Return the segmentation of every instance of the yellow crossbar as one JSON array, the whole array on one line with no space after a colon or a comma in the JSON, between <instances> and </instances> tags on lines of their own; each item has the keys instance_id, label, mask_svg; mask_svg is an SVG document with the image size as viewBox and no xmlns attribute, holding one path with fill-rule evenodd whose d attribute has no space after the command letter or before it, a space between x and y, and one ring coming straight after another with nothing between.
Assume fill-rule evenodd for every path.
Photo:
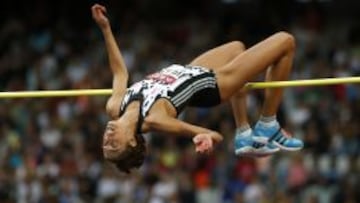
<instances>
[{"instance_id":1,"label":"yellow crossbar","mask_svg":"<svg viewBox=\"0 0 360 203\"><path fill-rule=\"evenodd\" d=\"M24 91L4 92L0 92L0 98L28 98L51 97L64 97L87 96L100 96L109 95L112 93L112 89L78 89L76 90L51 90L29 91ZM262 82L251 82L246 84L245 87L251 89L279 88L291 87L300 86L320 86L340 84L360 83L360 77L344 77L342 78L328 78L314 79L302 80L284 81Z\"/></svg>"},{"instance_id":2,"label":"yellow crossbar","mask_svg":"<svg viewBox=\"0 0 360 203\"><path fill-rule=\"evenodd\" d=\"M112 89L77 89L75 90L51 90L31 91L24 91L4 92L0 92L0 98L33 98L38 97L36 98L43 97L66 97L87 96L94 96L109 95L112 93Z\"/></svg>"},{"instance_id":3,"label":"yellow crossbar","mask_svg":"<svg viewBox=\"0 0 360 203\"><path fill-rule=\"evenodd\" d=\"M307 86L322 86L340 84L360 83L360 77L344 77L340 78L325 78L315 79L299 80L285 81L265 82L251 82L246 84L246 88L253 89L278 88L276 87L286 87Z\"/></svg>"}]
</instances>

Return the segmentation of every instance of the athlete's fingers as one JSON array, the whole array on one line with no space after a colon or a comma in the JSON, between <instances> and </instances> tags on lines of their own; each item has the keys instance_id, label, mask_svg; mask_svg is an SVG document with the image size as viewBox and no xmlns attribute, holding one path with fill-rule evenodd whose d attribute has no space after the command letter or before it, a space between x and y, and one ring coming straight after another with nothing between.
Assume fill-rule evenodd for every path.
<instances>
[{"instance_id":1,"label":"athlete's fingers","mask_svg":"<svg viewBox=\"0 0 360 203\"><path fill-rule=\"evenodd\" d=\"M212 152L213 148L213 144L212 139L204 139L206 140L201 140L196 146L196 152L201 153L210 154Z\"/></svg>"},{"instance_id":2,"label":"athlete's fingers","mask_svg":"<svg viewBox=\"0 0 360 203\"><path fill-rule=\"evenodd\" d=\"M100 9L102 7L98 4L96 4L92 6L91 9L92 11L96 11Z\"/></svg>"},{"instance_id":3,"label":"athlete's fingers","mask_svg":"<svg viewBox=\"0 0 360 203\"><path fill-rule=\"evenodd\" d=\"M102 14L101 10L97 7L95 7L92 9L92 13L93 17L97 19L98 18L102 15Z\"/></svg>"},{"instance_id":4,"label":"athlete's fingers","mask_svg":"<svg viewBox=\"0 0 360 203\"><path fill-rule=\"evenodd\" d=\"M104 13L106 13L106 7L101 5L99 5L98 4L97 9Z\"/></svg>"},{"instance_id":5,"label":"athlete's fingers","mask_svg":"<svg viewBox=\"0 0 360 203\"><path fill-rule=\"evenodd\" d=\"M193 140L194 144L198 144L200 141L199 137L198 136L194 136L196 137L193 137Z\"/></svg>"},{"instance_id":6,"label":"athlete's fingers","mask_svg":"<svg viewBox=\"0 0 360 203\"><path fill-rule=\"evenodd\" d=\"M206 138L205 134L200 134L196 135L193 139L193 141L196 145L197 144L206 139Z\"/></svg>"},{"instance_id":7,"label":"athlete's fingers","mask_svg":"<svg viewBox=\"0 0 360 203\"><path fill-rule=\"evenodd\" d=\"M205 144L204 146L204 142L201 142L197 144L196 147L196 152L201 153L206 149Z\"/></svg>"},{"instance_id":8,"label":"athlete's fingers","mask_svg":"<svg viewBox=\"0 0 360 203\"><path fill-rule=\"evenodd\" d=\"M105 6L103 6L101 7L103 12L106 13L107 13L107 10Z\"/></svg>"},{"instance_id":9,"label":"athlete's fingers","mask_svg":"<svg viewBox=\"0 0 360 203\"><path fill-rule=\"evenodd\" d=\"M91 8L93 15L95 15L100 16L107 12L106 7L103 6L98 4L96 4Z\"/></svg>"}]
</instances>

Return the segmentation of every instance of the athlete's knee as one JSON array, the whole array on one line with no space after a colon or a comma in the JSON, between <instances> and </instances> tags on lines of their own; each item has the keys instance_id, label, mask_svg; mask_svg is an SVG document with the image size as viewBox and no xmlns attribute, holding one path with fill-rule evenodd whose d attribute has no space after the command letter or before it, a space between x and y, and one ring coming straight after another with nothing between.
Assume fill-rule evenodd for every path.
<instances>
[{"instance_id":1,"label":"athlete's knee","mask_svg":"<svg viewBox=\"0 0 360 203\"><path fill-rule=\"evenodd\" d=\"M274 35L282 39L282 41L284 44L287 50L291 50L290 51L295 49L296 44L295 43L295 37L291 34L285 31L281 31L277 33Z\"/></svg>"},{"instance_id":2,"label":"athlete's knee","mask_svg":"<svg viewBox=\"0 0 360 203\"><path fill-rule=\"evenodd\" d=\"M243 42L239 41L231 41L230 43L229 41L229 46L231 47L234 52L240 53L244 51L245 50L245 46Z\"/></svg>"},{"instance_id":3,"label":"athlete's knee","mask_svg":"<svg viewBox=\"0 0 360 203\"><path fill-rule=\"evenodd\" d=\"M226 61L229 62L231 61L245 50L245 46L242 42L238 41L231 41L221 46L220 51L221 49L221 55L225 57L226 57Z\"/></svg>"}]
</instances>

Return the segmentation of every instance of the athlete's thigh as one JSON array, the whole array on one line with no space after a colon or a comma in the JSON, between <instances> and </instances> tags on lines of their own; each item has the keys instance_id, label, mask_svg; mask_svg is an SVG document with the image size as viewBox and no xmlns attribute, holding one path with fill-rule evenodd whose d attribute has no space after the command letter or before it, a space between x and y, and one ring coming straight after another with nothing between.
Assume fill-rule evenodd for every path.
<instances>
[{"instance_id":1,"label":"athlete's thigh","mask_svg":"<svg viewBox=\"0 0 360 203\"><path fill-rule=\"evenodd\" d=\"M238 41L233 41L228 43L227 43L209 50L206 52L195 58L190 64L191 65L201 66L204 67L214 70L218 69L231 61L237 56L244 51L245 47L242 42Z\"/></svg>"},{"instance_id":2,"label":"athlete's thigh","mask_svg":"<svg viewBox=\"0 0 360 203\"><path fill-rule=\"evenodd\" d=\"M223 100L227 99L238 90L242 88L244 84L260 74L260 73L265 71L270 66L277 62L281 57L285 57L286 60L292 61L295 46L293 37L287 33L281 32L273 35L246 50L246 51L239 55L233 60L220 69L216 70L217 80Z\"/></svg>"}]
</instances>

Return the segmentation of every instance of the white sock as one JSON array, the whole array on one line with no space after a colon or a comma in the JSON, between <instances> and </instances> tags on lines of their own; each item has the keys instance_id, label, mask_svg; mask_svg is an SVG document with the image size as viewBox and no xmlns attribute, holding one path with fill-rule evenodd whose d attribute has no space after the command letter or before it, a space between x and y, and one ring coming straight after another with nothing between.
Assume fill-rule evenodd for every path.
<instances>
[{"instance_id":1,"label":"white sock","mask_svg":"<svg viewBox=\"0 0 360 203\"><path fill-rule=\"evenodd\" d=\"M276 118L276 115L272 116L260 116L258 123L260 125L267 128L279 126L279 124Z\"/></svg>"},{"instance_id":2,"label":"white sock","mask_svg":"<svg viewBox=\"0 0 360 203\"><path fill-rule=\"evenodd\" d=\"M250 136L252 132L252 131L249 125L245 125L238 127L236 130L236 135L245 136Z\"/></svg>"}]
</instances>

